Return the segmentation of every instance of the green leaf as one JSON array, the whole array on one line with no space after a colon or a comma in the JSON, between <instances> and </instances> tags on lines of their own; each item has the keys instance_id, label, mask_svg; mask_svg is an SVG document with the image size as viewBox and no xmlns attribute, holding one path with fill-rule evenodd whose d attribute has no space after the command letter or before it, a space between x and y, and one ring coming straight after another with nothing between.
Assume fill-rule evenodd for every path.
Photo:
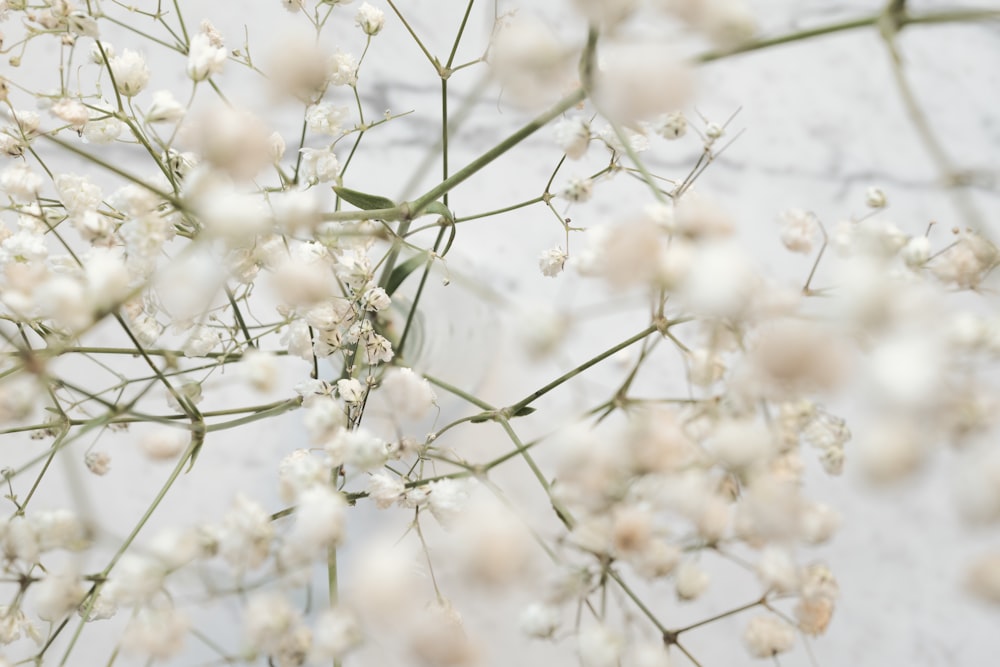
<instances>
[{"instance_id":1,"label":"green leaf","mask_svg":"<svg viewBox=\"0 0 1000 667\"><path fill-rule=\"evenodd\" d=\"M395 267L390 275L388 280L384 288L387 294L391 296L405 280L409 275L426 262L427 256L427 252L421 252Z\"/></svg>"},{"instance_id":2,"label":"green leaf","mask_svg":"<svg viewBox=\"0 0 1000 667\"><path fill-rule=\"evenodd\" d=\"M512 417L520 417L529 415L535 412L537 409L529 406L525 406L520 408L512 414Z\"/></svg>"},{"instance_id":3,"label":"green leaf","mask_svg":"<svg viewBox=\"0 0 1000 667\"><path fill-rule=\"evenodd\" d=\"M387 209L396 207L396 204L391 200L387 198L342 187L334 186L333 189L340 198L357 207L363 210Z\"/></svg>"}]
</instances>

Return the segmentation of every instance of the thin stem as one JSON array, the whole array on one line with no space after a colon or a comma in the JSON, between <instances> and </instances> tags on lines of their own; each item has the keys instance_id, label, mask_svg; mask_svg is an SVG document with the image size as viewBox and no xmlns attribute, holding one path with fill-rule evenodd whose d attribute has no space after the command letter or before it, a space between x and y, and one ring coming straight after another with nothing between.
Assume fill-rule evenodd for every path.
<instances>
[{"instance_id":1,"label":"thin stem","mask_svg":"<svg viewBox=\"0 0 1000 667\"><path fill-rule=\"evenodd\" d=\"M642 340L659 329L655 324L647 327L637 334L614 346L564 374L555 380L525 397L508 408L510 414L515 414L521 409L527 406L532 402L598 363L637 342Z\"/></svg>"}]
</instances>

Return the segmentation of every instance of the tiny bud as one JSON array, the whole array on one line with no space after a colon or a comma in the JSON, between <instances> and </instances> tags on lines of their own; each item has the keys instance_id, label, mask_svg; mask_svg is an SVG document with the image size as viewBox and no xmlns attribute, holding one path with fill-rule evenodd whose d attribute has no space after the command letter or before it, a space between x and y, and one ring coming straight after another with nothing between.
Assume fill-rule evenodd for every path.
<instances>
[{"instance_id":1,"label":"tiny bud","mask_svg":"<svg viewBox=\"0 0 1000 667\"><path fill-rule=\"evenodd\" d=\"M887 199L885 193L880 188L872 187L867 189L866 194L866 205L871 208L876 209L887 207Z\"/></svg>"}]
</instances>

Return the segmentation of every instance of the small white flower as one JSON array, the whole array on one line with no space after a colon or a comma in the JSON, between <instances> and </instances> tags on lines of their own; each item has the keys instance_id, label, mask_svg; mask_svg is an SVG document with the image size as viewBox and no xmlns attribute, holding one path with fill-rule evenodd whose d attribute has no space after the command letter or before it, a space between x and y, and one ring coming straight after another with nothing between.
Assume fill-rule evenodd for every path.
<instances>
[{"instance_id":1,"label":"small white flower","mask_svg":"<svg viewBox=\"0 0 1000 667\"><path fill-rule=\"evenodd\" d=\"M757 658L769 658L792 649L794 642L795 632L791 626L782 620L773 616L757 616L750 620L743 637L745 643L751 655Z\"/></svg>"},{"instance_id":2,"label":"small white flower","mask_svg":"<svg viewBox=\"0 0 1000 667\"><path fill-rule=\"evenodd\" d=\"M533 603L524 609L520 615L519 622L522 631L530 637L541 639L551 638L560 625L560 614L558 609L550 605L541 603Z\"/></svg>"},{"instance_id":3,"label":"small white flower","mask_svg":"<svg viewBox=\"0 0 1000 667\"><path fill-rule=\"evenodd\" d=\"M227 52L220 39L210 32L203 31L191 38L187 67L187 74L194 81L202 81L222 71L227 58Z\"/></svg>"},{"instance_id":4,"label":"small white flower","mask_svg":"<svg viewBox=\"0 0 1000 667\"><path fill-rule=\"evenodd\" d=\"M0 188L18 200L30 201L35 199L42 185L42 178L35 173L24 163L19 163L9 167L0 173Z\"/></svg>"},{"instance_id":5,"label":"small white flower","mask_svg":"<svg viewBox=\"0 0 1000 667\"><path fill-rule=\"evenodd\" d=\"M125 651L146 657L150 660L166 660L173 656L183 648L184 638L191 625L187 617L173 607L155 608L147 608L142 610L131 620L123 633L121 643Z\"/></svg>"},{"instance_id":6,"label":"small white flower","mask_svg":"<svg viewBox=\"0 0 1000 667\"><path fill-rule=\"evenodd\" d=\"M276 131L268 137L268 145L272 163L277 165L283 157L286 150L286 143L280 133Z\"/></svg>"},{"instance_id":7,"label":"small white flower","mask_svg":"<svg viewBox=\"0 0 1000 667\"><path fill-rule=\"evenodd\" d=\"M345 403L354 404L360 404L364 399L366 394L364 385L358 380L353 377L348 379L342 379L337 381L338 392L341 398Z\"/></svg>"},{"instance_id":8,"label":"small white flower","mask_svg":"<svg viewBox=\"0 0 1000 667\"><path fill-rule=\"evenodd\" d=\"M280 462L278 471L279 481L279 493L283 501L290 503L295 502L302 492L314 486L326 484L330 477L330 469L306 449L298 449L284 458Z\"/></svg>"},{"instance_id":9,"label":"small white flower","mask_svg":"<svg viewBox=\"0 0 1000 667\"><path fill-rule=\"evenodd\" d=\"M586 154L591 138L590 128L587 122L578 118L572 119L562 119L554 125L554 129L556 142L568 158L576 160Z\"/></svg>"},{"instance_id":10,"label":"small white flower","mask_svg":"<svg viewBox=\"0 0 1000 667\"><path fill-rule=\"evenodd\" d=\"M119 93L128 97L133 97L143 90L149 81L150 73L143 56L139 53L126 48L120 56L110 58L109 65L114 78L115 86Z\"/></svg>"},{"instance_id":11,"label":"small white flower","mask_svg":"<svg viewBox=\"0 0 1000 667\"><path fill-rule=\"evenodd\" d=\"M912 269L916 269L924 265L929 260L931 253L931 247L930 240L925 236L918 236L910 238L899 254L906 265Z\"/></svg>"},{"instance_id":12,"label":"small white flower","mask_svg":"<svg viewBox=\"0 0 1000 667\"><path fill-rule=\"evenodd\" d=\"M67 98L63 98L53 104L50 110L52 114L68 123L75 130L82 130L89 120L89 111L82 103L77 100Z\"/></svg>"},{"instance_id":13,"label":"small white flower","mask_svg":"<svg viewBox=\"0 0 1000 667\"><path fill-rule=\"evenodd\" d=\"M97 39L99 35L98 25L96 19L82 11L76 11L69 14L66 20L68 31L74 34L80 35Z\"/></svg>"},{"instance_id":14,"label":"small white flower","mask_svg":"<svg viewBox=\"0 0 1000 667\"><path fill-rule=\"evenodd\" d=\"M84 462L87 468L94 474L99 476L103 476L110 470L111 458L106 452L88 452L85 456Z\"/></svg>"},{"instance_id":15,"label":"small white flower","mask_svg":"<svg viewBox=\"0 0 1000 667\"><path fill-rule=\"evenodd\" d=\"M41 619L54 622L59 621L75 609L85 596L86 590L77 573L71 569L66 569L57 571L50 571L46 577L39 583L32 587L37 613Z\"/></svg>"},{"instance_id":16,"label":"small white flower","mask_svg":"<svg viewBox=\"0 0 1000 667\"><path fill-rule=\"evenodd\" d=\"M591 198L593 191L593 181L588 178L572 178L560 195L569 201L577 203L582 203L587 201Z\"/></svg>"},{"instance_id":17,"label":"small white flower","mask_svg":"<svg viewBox=\"0 0 1000 667\"><path fill-rule=\"evenodd\" d=\"M244 355L240 366L244 377L255 390L263 392L271 391L275 387L278 377L278 365L276 357L272 354L251 347Z\"/></svg>"},{"instance_id":18,"label":"small white flower","mask_svg":"<svg viewBox=\"0 0 1000 667\"><path fill-rule=\"evenodd\" d=\"M683 113L679 111L675 111L661 116L655 126L655 131L661 136L666 139L671 140L677 139L685 135L687 128L687 120Z\"/></svg>"},{"instance_id":19,"label":"small white flower","mask_svg":"<svg viewBox=\"0 0 1000 667\"><path fill-rule=\"evenodd\" d=\"M700 596L707 588L710 582L709 575L693 561L688 560L681 563L674 574L676 591L677 595L680 600L691 600Z\"/></svg>"},{"instance_id":20,"label":"small white flower","mask_svg":"<svg viewBox=\"0 0 1000 667\"><path fill-rule=\"evenodd\" d=\"M343 85L354 86L357 82L357 73L358 65L353 55L338 51L331 59L329 71L329 82L333 85Z\"/></svg>"},{"instance_id":21,"label":"small white flower","mask_svg":"<svg viewBox=\"0 0 1000 667\"><path fill-rule=\"evenodd\" d=\"M887 198L885 192L876 187L871 187L866 190L866 205L871 208L876 209L887 207Z\"/></svg>"},{"instance_id":22,"label":"small white flower","mask_svg":"<svg viewBox=\"0 0 1000 667\"><path fill-rule=\"evenodd\" d=\"M219 531L218 544L219 555L231 565L239 573L258 567L265 561L269 553L274 531L274 525L268 512L258 504L239 493L234 500L232 507L226 515Z\"/></svg>"},{"instance_id":23,"label":"small white flower","mask_svg":"<svg viewBox=\"0 0 1000 667\"><path fill-rule=\"evenodd\" d=\"M441 524L446 526L450 525L465 506L469 496L469 487L467 482L447 478L428 483L428 500L431 511L435 517Z\"/></svg>"},{"instance_id":24,"label":"small white flower","mask_svg":"<svg viewBox=\"0 0 1000 667\"><path fill-rule=\"evenodd\" d=\"M592 628L582 629L578 635L578 648L582 665L586 667L613 667L619 664L624 642L620 636L602 625Z\"/></svg>"},{"instance_id":25,"label":"small white flower","mask_svg":"<svg viewBox=\"0 0 1000 667\"><path fill-rule=\"evenodd\" d=\"M554 277L561 273L569 256L563 251L561 247L555 247L542 252L539 258L539 267L543 275L549 277Z\"/></svg>"},{"instance_id":26,"label":"small white flower","mask_svg":"<svg viewBox=\"0 0 1000 667\"><path fill-rule=\"evenodd\" d=\"M366 2L364 2L359 8L356 15L356 23L366 35L372 36L376 35L382 30L385 20L384 12Z\"/></svg>"},{"instance_id":27,"label":"small white flower","mask_svg":"<svg viewBox=\"0 0 1000 667\"><path fill-rule=\"evenodd\" d=\"M117 140L124 127L123 123L110 115L102 118L93 118L83 127L84 139L89 143L101 145L102 144L109 144Z\"/></svg>"},{"instance_id":28,"label":"small white flower","mask_svg":"<svg viewBox=\"0 0 1000 667\"><path fill-rule=\"evenodd\" d=\"M405 486L401 478L397 476L384 471L380 471L371 475L367 487L367 492L370 498L374 500L378 509L386 509L401 499L406 491Z\"/></svg>"},{"instance_id":29,"label":"small white flower","mask_svg":"<svg viewBox=\"0 0 1000 667\"><path fill-rule=\"evenodd\" d=\"M331 466L346 465L356 469L369 471L377 469L384 465L388 458L388 448L386 443L363 428L350 431L342 430L330 441L325 446Z\"/></svg>"},{"instance_id":30,"label":"small white flower","mask_svg":"<svg viewBox=\"0 0 1000 667\"><path fill-rule=\"evenodd\" d=\"M299 497L297 508L294 517L294 525L286 538L281 551L281 560L290 564L308 564L322 552L339 544L343 536L347 503L342 494L324 485L317 485L304 490Z\"/></svg>"},{"instance_id":31,"label":"small white flower","mask_svg":"<svg viewBox=\"0 0 1000 667\"><path fill-rule=\"evenodd\" d=\"M378 334L374 334L365 339L365 350L367 363L374 365L380 363L387 363L391 361L394 355L391 344L387 339Z\"/></svg>"},{"instance_id":32,"label":"small white flower","mask_svg":"<svg viewBox=\"0 0 1000 667\"><path fill-rule=\"evenodd\" d=\"M789 209L781 213L779 217L782 225L781 234L781 241L789 251L800 253L811 253L815 239L820 230L818 221L812 213L798 209Z\"/></svg>"},{"instance_id":33,"label":"small white flower","mask_svg":"<svg viewBox=\"0 0 1000 667\"><path fill-rule=\"evenodd\" d=\"M347 106L336 106L327 102L322 102L308 107L305 118L309 130L316 133L333 136L337 136L343 133L342 124L349 114Z\"/></svg>"},{"instance_id":34,"label":"small white flower","mask_svg":"<svg viewBox=\"0 0 1000 667\"><path fill-rule=\"evenodd\" d=\"M340 166L336 156L331 149L318 149L304 148L300 151L302 155L302 171L309 183L320 183L333 181L339 176Z\"/></svg>"},{"instance_id":35,"label":"small white flower","mask_svg":"<svg viewBox=\"0 0 1000 667\"><path fill-rule=\"evenodd\" d=\"M167 90L160 90L153 93L153 102L145 117L146 121L150 123L167 122L175 122L184 117L186 110L175 98L171 92Z\"/></svg>"},{"instance_id":36,"label":"small white flower","mask_svg":"<svg viewBox=\"0 0 1000 667\"><path fill-rule=\"evenodd\" d=\"M311 660L317 662L339 661L348 653L361 644L364 638L359 621L352 611L343 607L336 607L324 611L317 620L314 628L312 650L310 654Z\"/></svg>"},{"instance_id":37,"label":"small white flower","mask_svg":"<svg viewBox=\"0 0 1000 667\"><path fill-rule=\"evenodd\" d=\"M140 442L140 446L149 458L155 460L170 460L175 458L182 452L189 442L190 436L182 430L169 428L162 428L146 435Z\"/></svg>"},{"instance_id":38,"label":"small white flower","mask_svg":"<svg viewBox=\"0 0 1000 667\"><path fill-rule=\"evenodd\" d=\"M387 402L395 415L410 419L421 419L436 402L436 396L429 382L408 368L399 367L388 370L380 387L380 392Z\"/></svg>"},{"instance_id":39,"label":"small white flower","mask_svg":"<svg viewBox=\"0 0 1000 667\"><path fill-rule=\"evenodd\" d=\"M363 307L368 311L377 312L384 310L389 307L391 302L390 298L382 287L375 287L367 290L364 294L361 301Z\"/></svg>"}]
</instances>

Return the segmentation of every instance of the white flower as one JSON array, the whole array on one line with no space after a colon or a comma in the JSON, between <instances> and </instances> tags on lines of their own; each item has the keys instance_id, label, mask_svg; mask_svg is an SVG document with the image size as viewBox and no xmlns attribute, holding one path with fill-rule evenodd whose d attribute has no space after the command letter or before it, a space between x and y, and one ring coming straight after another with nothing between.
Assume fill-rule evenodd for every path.
<instances>
[{"instance_id":1,"label":"white flower","mask_svg":"<svg viewBox=\"0 0 1000 667\"><path fill-rule=\"evenodd\" d=\"M226 61L227 57L226 49L218 38L210 32L198 32L191 40L187 66L187 74L193 81L202 81L221 72Z\"/></svg>"},{"instance_id":2,"label":"white flower","mask_svg":"<svg viewBox=\"0 0 1000 667\"><path fill-rule=\"evenodd\" d=\"M619 664L624 642L620 636L602 625L592 628L581 629L578 635L578 648L582 665L586 667L613 667Z\"/></svg>"},{"instance_id":3,"label":"white flower","mask_svg":"<svg viewBox=\"0 0 1000 667\"><path fill-rule=\"evenodd\" d=\"M98 25L96 19L82 11L75 11L68 15L66 21L69 32L77 35L81 35L97 39L99 35Z\"/></svg>"},{"instance_id":4,"label":"white flower","mask_svg":"<svg viewBox=\"0 0 1000 667\"><path fill-rule=\"evenodd\" d=\"M542 639L551 638L560 625L560 614L558 608L542 603L532 603L521 612L519 619L519 624L522 631L530 637Z\"/></svg>"},{"instance_id":5,"label":"white flower","mask_svg":"<svg viewBox=\"0 0 1000 667\"><path fill-rule=\"evenodd\" d=\"M931 252L931 247L930 240L925 236L911 237L900 252L900 255L906 265L912 269L916 269L922 266L930 259Z\"/></svg>"},{"instance_id":6,"label":"white flower","mask_svg":"<svg viewBox=\"0 0 1000 667\"><path fill-rule=\"evenodd\" d=\"M751 655L757 658L769 658L791 649L794 643L795 631L789 624L778 618L769 615L767 616L757 616L750 620L743 637L745 643Z\"/></svg>"},{"instance_id":7,"label":"white flower","mask_svg":"<svg viewBox=\"0 0 1000 667\"><path fill-rule=\"evenodd\" d=\"M79 549L87 543L87 529L85 525L72 511L64 509L57 510L46 510L38 512L32 517L31 522L38 548L43 552L55 549Z\"/></svg>"},{"instance_id":8,"label":"white flower","mask_svg":"<svg viewBox=\"0 0 1000 667\"><path fill-rule=\"evenodd\" d=\"M320 183L333 181L339 176L340 166L336 156L331 149L318 149L304 148L300 150L302 157L302 172L309 183Z\"/></svg>"},{"instance_id":9,"label":"white flower","mask_svg":"<svg viewBox=\"0 0 1000 667\"><path fill-rule=\"evenodd\" d=\"M871 208L876 209L887 207L887 198L885 192L876 187L871 187L866 190L866 205Z\"/></svg>"},{"instance_id":10,"label":"white flower","mask_svg":"<svg viewBox=\"0 0 1000 667\"><path fill-rule=\"evenodd\" d=\"M171 92L167 90L160 90L153 93L153 102L145 117L146 121L150 123L167 122L175 122L184 117L186 110L175 98Z\"/></svg>"},{"instance_id":11,"label":"white flower","mask_svg":"<svg viewBox=\"0 0 1000 667\"><path fill-rule=\"evenodd\" d=\"M687 120L683 113L679 111L675 111L660 117L655 125L655 131L664 138L670 140L681 138L686 133L687 127Z\"/></svg>"},{"instance_id":12,"label":"white flower","mask_svg":"<svg viewBox=\"0 0 1000 667\"><path fill-rule=\"evenodd\" d=\"M160 591L167 573L163 563L157 559L132 553L126 553L117 563L109 578L106 588L116 603L125 604L143 604Z\"/></svg>"},{"instance_id":13,"label":"white flower","mask_svg":"<svg viewBox=\"0 0 1000 667\"><path fill-rule=\"evenodd\" d=\"M101 203L102 197L102 192L100 187L94 184L86 177L63 173L57 175L54 179L54 183L59 196L67 212L72 215L78 215L88 211L95 211Z\"/></svg>"},{"instance_id":14,"label":"white flower","mask_svg":"<svg viewBox=\"0 0 1000 667\"><path fill-rule=\"evenodd\" d=\"M66 570L50 571L43 580L32 587L37 614L44 620L55 622L60 620L74 610L84 597L86 593L86 589L76 572L71 569Z\"/></svg>"},{"instance_id":15,"label":"white flower","mask_svg":"<svg viewBox=\"0 0 1000 667\"><path fill-rule=\"evenodd\" d=\"M211 353L221 342L221 338L220 333L205 326L198 326L193 328L181 348L185 355L189 357L202 357Z\"/></svg>"},{"instance_id":16,"label":"white flower","mask_svg":"<svg viewBox=\"0 0 1000 667\"><path fill-rule=\"evenodd\" d=\"M679 565L674 573L675 581L676 593L679 599L684 600L691 600L700 596L707 588L710 582L709 575L693 561L687 559Z\"/></svg>"},{"instance_id":17,"label":"white flower","mask_svg":"<svg viewBox=\"0 0 1000 667\"><path fill-rule=\"evenodd\" d=\"M305 449L299 449L283 458L279 465L279 494L283 501L293 503L306 490L314 486L325 484L330 478L330 470L320 459L312 455L310 451Z\"/></svg>"},{"instance_id":18,"label":"white flower","mask_svg":"<svg viewBox=\"0 0 1000 667\"><path fill-rule=\"evenodd\" d=\"M273 354L261 351L255 348L250 348L245 352L240 366L243 376L254 390L265 392L273 390L277 383L279 370L277 360Z\"/></svg>"},{"instance_id":19,"label":"white flower","mask_svg":"<svg viewBox=\"0 0 1000 667\"><path fill-rule=\"evenodd\" d=\"M321 555L325 561L326 550L339 544L343 536L347 503L343 495L324 485L316 485L305 490L300 494L294 517L294 523L282 546L281 561L293 565L308 564Z\"/></svg>"},{"instance_id":20,"label":"white flower","mask_svg":"<svg viewBox=\"0 0 1000 667\"><path fill-rule=\"evenodd\" d=\"M288 327L282 335L280 341L287 346L289 355L296 356L307 361L311 361L313 352L312 345L312 341L309 330L309 326L304 320L295 320Z\"/></svg>"},{"instance_id":21,"label":"white flower","mask_svg":"<svg viewBox=\"0 0 1000 667\"><path fill-rule=\"evenodd\" d=\"M143 609L130 621L122 636L122 646L127 652L146 657L150 660L166 660L175 655L183 648L184 638L191 625L190 621L179 611L172 607L151 609Z\"/></svg>"},{"instance_id":22,"label":"white flower","mask_svg":"<svg viewBox=\"0 0 1000 667\"><path fill-rule=\"evenodd\" d=\"M366 489L369 496L375 501L376 505L379 509L386 509L396 502L400 500L405 492L405 486L401 478L397 476L384 471L380 471L371 475Z\"/></svg>"},{"instance_id":23,"label":"white flower","mask_svg":"<svg viewBox=\"0 0 1000 667\"><path fill-rule=\"evenodd\" d=\"M554 127L555 137L557 143L569 159L578 159L585 155L590 143L591 136L589 124L584 120L577 118L570 119L564 118L557 122Z\"/></svg>"},{"instance_id":24,"label":"white flower","mask_svg":"<svg viewBox=\"0 0 1000 667\"><path fill-rule=\"evenodd\" d=\"M364 385L358 380L354 378L337 380L338 393L344 402L350 404L360 404L365 398L366 393Z\"/></svg>"},{"instance_id":25,"label":"white flower","mask_svg":"<svg viewBox=\"0 0 1000 667\"><path fill-rule=\"evenodd\" d=\"M9 167L0 173L0 189L7 193L16 199L29 201L35 199L42 185L42 179L25 164L19 163Z\"/></svg>"},{"instance_id":26,"label":"white flower","mask_svg":"<svg viewBox=\"0 0 1000 667\"><path fill-rule=\"evenodd\" d=\"M301 616L285 597L276 593L257 593L250 599L245 608L244 627L247 640L252 648L265 654L271 655L277 660L276 664L281 665L301 664L301 660L295 663L286 663L279 658L281 654L288 651L289 645L297 643L295 637L301 625Z\"/></svg>"},{"instance_id":27,"label":"white flower","mask_svg":"<svg viewBox=\"0 0 1000 667\"><path fill-rule=\"evenodd\" d=\"M239 493L235 498L232 507L225 517L218 538L219 554L239 573L260 566L266 559L269 553L274 529L270 514L258 504Z\"/></svg>"},{"instance_id":28,"label":"white flower","mask_svg":"<svg viewBox=\"0 0 1000 667\"><path fill-rule=\"evenodd\" d=\"M109 65L114 78L115 85L118 92L127 97L133 97L146 87L150 77L150 72L142 55L129 49L125 49L120 56L110 58Z\"/></svg>"},{"instance_id":29,"label":"white flower","mask_svg":"<svg viewBox=\"0 0 1000 667\"><path fill-rule=\"evenodd\" d=\"M365 339L365 346L366 360L369 365L374 365L378 363L387 363L391 361L394 355L390 342L385 338L378 334L373 334Z\"/></svg>"},{"instance_id":30,"label":"white flower","mask_svg":"<svg viewBox=\"0 0 1000 667\"><path fill-rule=\"evenodd\" d=\"M539 258L539 267L543 275L549 277L554 277L561 273L569 256L563 251L561 247L555 247L542 252Z\"/></svg>"},{"instance_id":31,"label":"white flower","mask_svg":"<svg viewBox=\"0 0 1000 667\"><path fill-rule=\"evenodd\" d=\"M432 482L428 486L428 500L431 511L437 520L443 525L448 526L452 522L465 506L469 493L468 481L445 478Z\"/></svg>"},{"instance_id":32,"label":"white flower","mask_svg":"<svg viewBox=\"0 0 1000 667\"><path fill-rule=\"evenodd\" d=\"M354 86L357 82L357 73L358 65L353 55L339 51L330 59L329 78L330 85L343 85Z\"/></svg>"},{"instance_id":33,"label":"white flower","mask_svg":"<svg viewBox=\"0 0 1000 667\"><path fill-rule=\"evenodd\" d=\"M85 456L84 462L90 472L96 475L101 476L105 475L110 469L111 457L105 452L88 452Z\"/></svg>"},{"instance_id":34,"label":"white flower","mask_svg":"<svg viewBox=\"0 0 1000 667\"><path fill-rule=\"evenodd\" d=\"M799 574L798 569L787 549L772 545L764 549L757 564L757 574L761 581L767 588L780 593L787 593L797 589L799 582Z\"/></svg>"},{"instance_id":35,"label":"white flower","mask_svg":"<svg viewBox=\"0 0 1000 667\"><path fill-rule=\"evenodd\" d=\"M380 388L380 392L390 407L394 415L410 419L421 419L432 406L436 404L436 395L428 381L417 374L409 368L397 367L387 371Z\"/></svg>"},{"instance_id":36,"label":"white flower","mask_svg":"<svg viewBox=\"0 0 1000 667\"><path fill-rule=\"evenodd\" d=\"M325 448L330 457L330 465L335 466L345 464L360 470L373 470L381 467L388 460L388 447L384 441L376 437L362 427L353 431L341 430L332 440L327 443Z\"/></svg>"},{"instance_id":37,"label":"white flower","mask_svg":"<svg viewBox=\"0 0 1000 667\"><path fill-rule=\"evenodd\" d=\"M5 605L0 607L0 644L10 644L18 639L23 635L33 638L37 643L41 644L44 638L20 608L12 608Z\"/></svg>"},{"instance_id":38,"label":"white flower","mask_svg":"<svg viewBox=\"0 0 1000 667\"><path fill-rule=\"evenodd\" d=\"M102 118L92 118L83 128L84 138L87 142L95 144L109 144L117 140L124 127L123 123L110 115Z\"/></svg>"},{"instance_id":39,"label":"white flower","mask_svg":"<svg viewBox=\"0 0 1000 667\"><path fill-rule=\"evenodd\" d=\"M278 164L283 157L286 150L286 143L279 132L275 131L268 138L268 146L272 164Z\"/></svg>"},{"instance_id":40,"label":"white flower","mask_svg":"<svg viewBox=\"0 0 1000 667\"><path fill-rule=\"evenodd\" d=\"M305 118L309 130L316 133L333 136L337 136L343 133L342 122L348 117L349 113L347 106L336 106L327 102L322 102L308 107Z\"/></svg>"},{"instance_id":41,"label":"white flower","mask_svg":"<svg viewBox=\"0 0 1000 667\"><path fill-rule=\"evenodd\" d=\"M692 76L687 66L662 42L621 42L602 51L601 66L596 74L595 89L595 101L604 114L621 122L627 123L650 118L684 106L693 89Z\"/></svg>"},{"instance_id":42,"label":"white flower","mask_svg":"<svg viewBox=\"0 0 1000 667\"><path fill-rule=\"evenodd\" d=\"M148 434L140 441L141 448L151 460L169 460L174 459L185 449L191 437L185 431L163 427Z\"/></svg>"},{"instance_id":43,"label":"white flower","mask_svg":"<svg viewBox=\"0 0 1000 667\"><path fill-rule=\"evenodd\" d=\"M346 426L347 418L343 405L328 395L320 395L304 400L306 407L304 423L311 440L314 444L319 444L336 435L339 430Z\"/></svg>"},{"instance_id":44,"label":"white flower","mask_svg":"<svg viewBox=\"0 0 1000 667\"><path fill-rule=\"evenodd\" d=\"M811 252L815 238L819 232L819 224L816 218L812 213L798 209L789 209L780 214L779 219L782 224L781 235L781 240L787 249L793 252L804 253Z\"/></svg>"},{"instance_id":45,"label":"white flower","mask_svg":"<svg viewBox=\"0 0 1000 667\"><path fill-rule=\"evenodd\" d=\"M101 48L109 60L115 56L115 50L113 45L107 42L99 40L95 40L90 47L89 53L91 62L95 64L102 65L104 64L104 60L101 54Z\"/></svg>"},{"instance_id":46,"label":"white flower","mask_svg":"<svg viewBox=\"0 0 1000 667\"><path fill-rule=\"evenodd\" d=\"M52 114L68 123L73 129L82 130L89 120L89 111L82 103L77 100L66 98L62 98L53 105L50 110Z\"/></svg>"},{"instance_id":47,"label":"white flower","mask_svg":"<svg viewBox=\"0 0 1000 667\"><path fill-rule=\"evenodd\" d=\"M356 15L356 23L366 35L372 36L376 35L382 30L385 20L384 12L381 10L372 6L365 1L359 8Z\"/></svg>"},{"instance_id":48,"label":"white flower","mask_svg":"<svg viewBox=\"0 0 1000 667\"><path fill-rule=\"evenodd\" d=\"M352 611L341 606L323 611L317 620L313 633L313 641L310 659L316 662L323 662L340 661L348 653L362 643L364 637L358 619Z\"/></svg>"},{"instance_id":49,"label":"white flower","mask_svg":"<svg viewBox=\"0 0 1000 667\"><path fill-rule=\"evenodd\" d=\"M390 298L382 287L375 287L367 290L362 297L361 304L366 310L374 312L379 312L388 308L391 302Z\"/></svg>"},{"instance_id":50,"label":"white flower","mask_svg":"<svg viewBox=\"0 0 1000 667\"><path fill-rule=\"evenodd\" d=\"M593 191L593 181L589 178L573 178L561 192L561 196L571 202L582 203L587 201L591 198Z\"/></svg>"}]
</instances>

